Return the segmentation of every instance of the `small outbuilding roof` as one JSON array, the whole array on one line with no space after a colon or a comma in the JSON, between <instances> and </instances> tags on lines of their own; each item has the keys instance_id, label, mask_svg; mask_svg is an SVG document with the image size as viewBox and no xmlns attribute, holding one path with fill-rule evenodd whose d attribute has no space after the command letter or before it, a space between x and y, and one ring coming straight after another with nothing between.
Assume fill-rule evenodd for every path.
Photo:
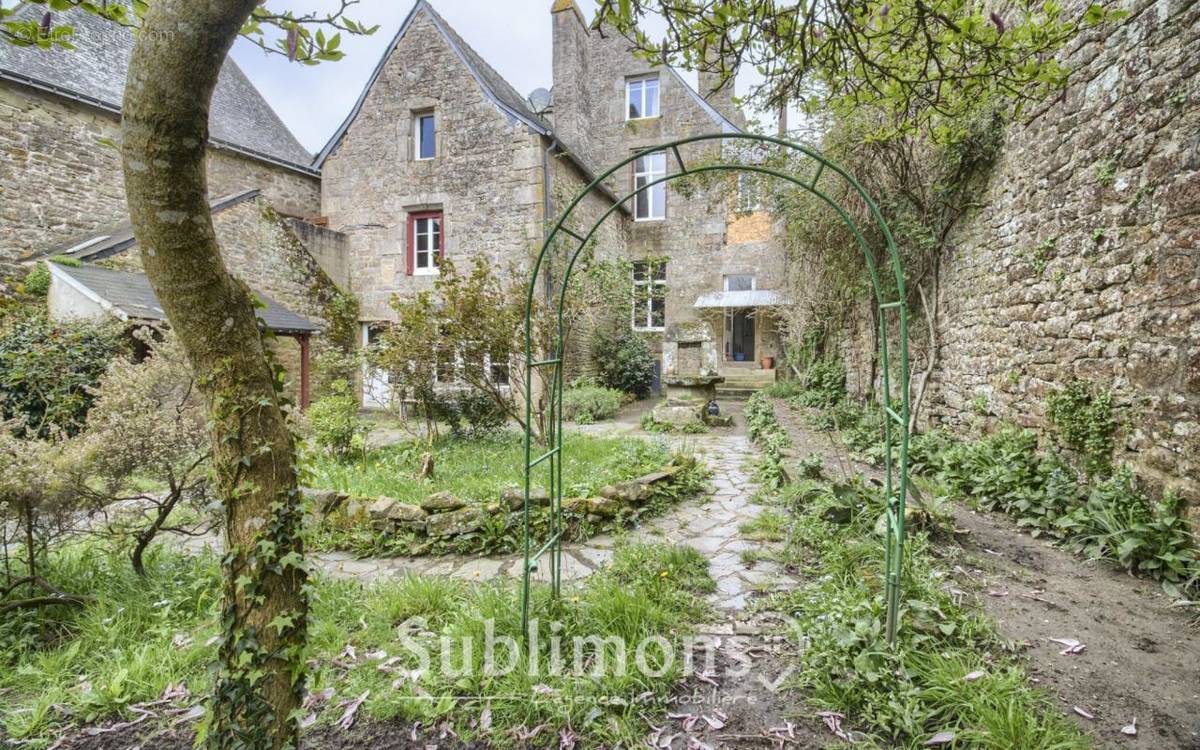
<instances>
[{"instance_id":1,"label":"small outbuilding roof","mask_svg":"<svg viewBox=\"0 0 1200 750\"><path fill-rule=\"evenodd\" d=\"M70 266L51 262L47 263L52 276L61 280L122 320L151 321L165 320L165 314L147 277L141 273L112 270L92 265ZM265 308L256 308L256 314L265 327L279 334L295 335L310 334L320 330L317 325L255 290L255 295L265 304Z\"/></svg>"},{"instance_id":2,"label":"small outbuilding roof","mask_svg":"<svg viewBox=\"0 0 1200 750\"><path fill-rule=\"evenodd\" d=\"M738 308L779 306L789 304L788 300L776 290L754 290L730 291L720 291L703 294L695 301L694 308Z\"/></svg>"},{"instance_id":3,"label":"small outbuilding roof","mask_svg":"<svg viewBox=\"0 0 1200 750\"><path fill-rule=\"evenodd\" d=\"M84 236L78 236L61 244L27 256L27 261L50 257L65 257L84 262L91 262L101 260L131 249L137 244L131 222L124 223L91 232ZM261 196L261 191L256 188L210 200L210 214L215 215L225 210Z\"/></svg>"}]
</instances>

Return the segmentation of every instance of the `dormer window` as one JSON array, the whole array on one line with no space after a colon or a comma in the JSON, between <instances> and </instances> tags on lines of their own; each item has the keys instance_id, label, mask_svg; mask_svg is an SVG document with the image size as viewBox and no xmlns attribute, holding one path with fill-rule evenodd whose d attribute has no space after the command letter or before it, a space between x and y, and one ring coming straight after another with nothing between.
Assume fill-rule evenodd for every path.
<instances>
[{"instance_id":1,"label":"dormer window","mask_svg":"<svg viewBox=\"0 0 1200 750\"><path fill-rule=\"evenodd\" d=\"M414 117L414 159L419 160L429 160L434 158L436 154L436 120L433 111L415 113Z\"/></svg>"},{"instance_id":2,"label":"dormer window","mask_svg":"<svg viewBox=\"0 0 1200 750\"><path fill-rule=\"evenodd\" d=\"M660 113L659 100L659 80L658 75L627 79L627 120L632 120L658 117Z\"/></svg>"}]
</instances>

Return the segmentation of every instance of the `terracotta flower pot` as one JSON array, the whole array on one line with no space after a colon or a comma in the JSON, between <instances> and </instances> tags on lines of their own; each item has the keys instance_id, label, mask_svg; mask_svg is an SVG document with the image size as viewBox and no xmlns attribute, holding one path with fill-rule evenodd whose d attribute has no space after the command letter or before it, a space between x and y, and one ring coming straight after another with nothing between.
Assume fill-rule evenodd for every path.
<instances>
[{"instance_id":1,"label":"terracotta flower pot","mask_svg":"<svg viewBox=\"0 0 1200 750\"><path fill-rule=\"evenodd\" d=\"M771 356L764 356L761 360L761 365L762 369L767 370L774 369L775 363L775 358Z\"/></svg>"}]
</instances>

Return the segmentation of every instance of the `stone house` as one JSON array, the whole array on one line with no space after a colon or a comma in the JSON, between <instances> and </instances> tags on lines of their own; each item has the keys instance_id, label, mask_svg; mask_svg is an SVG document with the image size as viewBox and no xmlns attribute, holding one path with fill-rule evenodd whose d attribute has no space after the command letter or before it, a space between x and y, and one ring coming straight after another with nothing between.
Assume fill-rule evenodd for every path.
<instances>
[{"instance_id":1,"label":"stone house","mask_svg":"<svg viewBox=\"0 0 1200 750\"><path fill-rule=\"evenodd\" d=\"M125 205L121 163L118 151L120 106L133 41L129 30L87 13L72 11L57 15L55 23L71 27L73 50L25 48L0 43L0 223L0 271L7 275L24 266L58 256L107 267L110 272L138 273L140 268ZM313 217L320 212L319 171L312 165L313 155L303 148L231 58L226 63L212 101L208 177L214 221L226 263L247 285L305 324L278 328L277 354L291 376L289 386L297 400L305 395L307 339L315 334L314 353L330 345L326 310L342 292L335 280L345 276L341 250L310 252L299 238L289 217ZM50 312L60 316L112 314L128 318L119 303L139 299L145 281L89 271L74 272L61 264L52 275ZM152 309L130 319L134 322L155 319ZM41 6L27 6L17 13L42 13ZM85 277L100 288L88 287L79 280Z\"/></svg>"},{"instance_id":2,"label":"stone house","mask_svg":"<svg viewBox=\"0 0 1200 750\"><path fill-rule=\"evenodd\" d=\"M356 105L315 162L321 171L322 213L330 228L346 235L351 288L361 299L363 343L392 318L389 301L432 287L440 256L460 263L481 256L494 266L526 270L553 219L602 167L651 145L692 135L738 131L742 117L725 87L703 97L670 68L652 68L633 56L619 37L591 30L574 2L560 0L553 5L553 90L522 96L498 75L425 0L418 0L379 62ZM624 203L598 231L597 253L633 260L631 322L664 357L659 369L672 370L673 331L697 323L725 367L755 368L761 356L780 357L780 342L766 307L728 306L777 300L766 292L783 283L783 258L764 213L742 211L703 192L688 197L664 186L648 189ZM643 156L586 196L572 218L571 229L586 231L598 216L638 184L675 169L663 151ZM364 399L369 406L387 397L383 373L368 376Z\"/></svg>"},{"instance_id":3,"label":"stone house","mask_svg":"<svg viewBox=\"0 0 1200 750\"><path fill-rule=\"evenodd\" d=\"M526 273L555 216L607 165L657 143L693 135L737 132L744 121L728 89L702 78L703 97L671 68L653 68L634 57L617 35L590 30L575 2L557 0L548 15L553 35L552 93L541 89L526 98L505 81L425 0L416 1L342 125L316 157L303 149L234 63L228 59L213 101L208 175L213 198L241 197L213 212L218 224L246 211L260 218L257 230L222 236L226 263L252 287L323 327L324 311L311 295L314 283L326 299L340 288L360 301L359 344L365 344L394 318L391 300L431 288L443 257L462 266L478 258L506 272ZM707 367L716 370L757 370L760 359L783 354L769 308L780 301L784 254L772 238L771 218L752 205L734 206L727 192L679 191L664 184L632 195L637 185L672 172L677 165L662 152L645 154L584 197L566 227L578 234L619 203L595 234L598 255L632 260L630 326L643 334L660 358L659 373L673 371L680 330L708 346ZM0 47L0 218L16 229L0 241L0 261L9 265L58 254L125 267L136 265L126 242L117 253L108 241L126 220L119 155L104 144L117 139L121 94L132 41L127 30L72 11L63 21L74 26L74 52ZM386 373L364 374L364 406L379 406L391 399ZM711 157L713 145L682 148L687 159Z\"/></svg>"}]
</instances>

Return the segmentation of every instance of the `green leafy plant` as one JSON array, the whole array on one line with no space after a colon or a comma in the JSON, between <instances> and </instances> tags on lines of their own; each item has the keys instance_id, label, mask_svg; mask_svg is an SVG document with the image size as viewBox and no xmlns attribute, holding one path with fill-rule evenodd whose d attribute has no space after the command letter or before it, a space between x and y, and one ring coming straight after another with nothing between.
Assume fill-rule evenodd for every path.
<instances>
[{"instance_id":1,"label":"green leafy plant","mask_svg":"<svg viewBox=\"0 0 1200 750\"><path fill-rule=\"evenodd\" d=\"M315 401L307 411L307 420L315 443L321 450L339 459L345 459L354 451L362 449L367 426L364 420L360 418L358 401L353 392L350 383L344 380L335 380L330 385L331 394Z\"/></svg>"},{"instance_id":2,"label":"green leafy plant","mask_svg":"<svg viewBox=\"0 0 1200 750\"><path fill-rule=\"evenodd\" d=\"M1057 522L1058 526L1070 535L1068 546L1078 553L1094 558L1113 560L1129 571L1148 575L1163 583L1168 592L1178 596L1195 588L1200 579L1200 553L1197 549L1195 536L1181 513L1181 502L1178 497L1169 493L1156 503L1152 502L1139 490L1136 478L1128 467L1123 467L1092 488L1085 503Z\"/></svg>"},{"instance_id":3,"label":"green leafy plant","mask_svg":"<svg viewBox=\"0 0 1200 750\"><path fill-rule=\"evenodd\" d=\"M92 389L112 359L127 351L127 343L117 322L112 319L97 321L51 321L44 312L36 311L13 316L0 327L0 420L21 420L23 432L45 438L58 430L70 435L78 432L95 397Z\"/></svg>"},{"instance_id":4,"label":"green leafy plant","mask_svg":"<svg viewBox=\"0 0 1200 750\"><path fill-rule=\"evenodd\" d=\"M585 385L569 388L563 394L563 418L585 424L612 418L619 410L623 400L621 391L609 388Z\"/></svg>"},{"instance_id":5,"label":"green leafy plant","mask_svg":"<svg viewBox=\"0 0 1200 750\"><path fill-rule=\"evenodd\" d=\"M654 359L645 340L630 328L627 324L600 326L593 335L591 352L593 366L600 384L607 388L630 394L636 398L641 399L650 396L654 373Z\"/></svg>"},{"instance_id":6,"label":"green leafy plant","mask_svg":"<svg viewBox=\"0 0 1200 750\"><path fill-rule=\"evenodd\" d=\"M1083 467L1089 476L1100 475L1110 470L1112 455L1115 445L1115 435L1118 425L1113 413L1113 400L1111 392L1097 388L1094 384L1080 380L1074 380L1062 388L1051 392L1047 397L1047 416L1053 429L1053 435L1061 445L1078 453L1082 458Z\"/></svg>"}]
</instances>

